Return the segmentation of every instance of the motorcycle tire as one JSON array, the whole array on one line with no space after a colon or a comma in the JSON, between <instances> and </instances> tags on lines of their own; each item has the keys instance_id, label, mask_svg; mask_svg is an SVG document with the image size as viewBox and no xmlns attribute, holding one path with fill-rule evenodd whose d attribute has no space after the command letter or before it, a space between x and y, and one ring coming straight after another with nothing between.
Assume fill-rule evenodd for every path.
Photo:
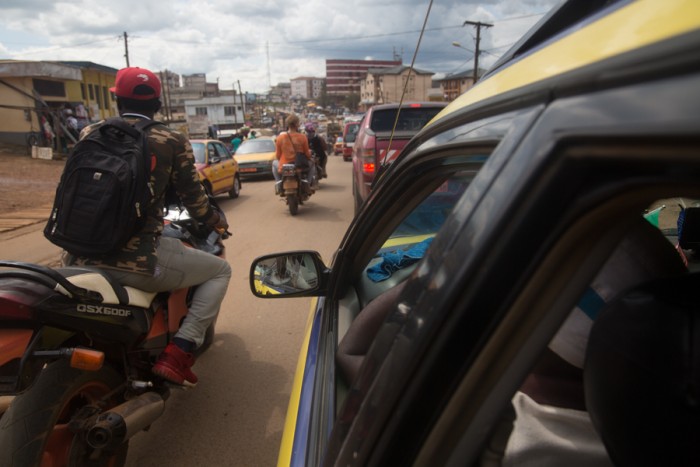
<instances>
[{"instance_id":1,"label":"motorcycle tire","mask_svg":"<svg viewBox=\"0 0 700 467\"><path fill-rule=\"evenodd\" d=\"M29 389L15 398L0 420L0 465L16 467L41 466L45 465L78 467L99 465L113 467L125 466L128 447L128 442L121 445L115 452L101 453L99 459L90 459L93 449L69 430L68 425L72 417L85 406L95 404L123 382L123 377L109 366L94 372L78 370L70 367L66 360L59 360L46 366ZM122 402L113 395L102 408L106 410Z\"/></svg>"},{"instance_id":2,"label":"motorcycle tire","mask_svg":"<svg viewBox=\"0 0 700 467\"><path fill-rule=\"evenodd\" d=\"M290 214L293 216L297 214L298 212L299 200L297 196L295 195L289 195L287 198L287 202L289 209Z\"/></svg>"}]
</instances>

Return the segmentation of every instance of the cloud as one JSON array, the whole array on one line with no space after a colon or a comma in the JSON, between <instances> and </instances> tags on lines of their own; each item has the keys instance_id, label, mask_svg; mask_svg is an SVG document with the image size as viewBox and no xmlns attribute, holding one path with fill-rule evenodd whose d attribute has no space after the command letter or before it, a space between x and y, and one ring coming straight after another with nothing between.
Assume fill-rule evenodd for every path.
<instances>
[{"instance_id":1,"label":"cloud","mask_svg":"<svg viewBox=\"0 0 700 467\"><path fill-rule=\"evenodd\" d=\"M462 71L473 66L473 54L451 45L455 41L473 51L475 30L462 24L466 20L488 22L495 26L482 30L480 64L489 65L522 35L539 18L559 0L494 0L440 1L433 4L422 38L420 34L430 3L424 0L379 1L373 0L310 0L293 4L276 0L249 1L231 0L175 0L165 3L153 0L77 0L70 2L47 0L4 0L0 5L0 54L5 58L32 60L86 60L117 68L125 66L128 47L129 64L159 70L168 69L180 74L206 73L209 82L218 80L222 89L230 89L238 80L245 91L264 92L270 86L297 76L325 76L325 58L390 60L397 56L410 65L419 39L420 47L415 64L417 68L442 73Z\"/></svg>"}]
</instances>

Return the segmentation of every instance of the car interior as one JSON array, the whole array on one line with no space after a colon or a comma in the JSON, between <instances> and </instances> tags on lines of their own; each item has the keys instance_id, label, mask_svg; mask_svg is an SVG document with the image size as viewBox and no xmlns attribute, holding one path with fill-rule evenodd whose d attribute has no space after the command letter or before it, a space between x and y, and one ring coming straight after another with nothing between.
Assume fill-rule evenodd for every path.
<instances>
[{"instance_id":1,"label":"car interior","mask_svg":"<svg viewBox=\"0 0 700 467\"><path fill-rule=\"evenodd\" d=\"M674 465L698 465L700 458L698 412L700 361L700 322L693 290L700 281L700 209L693 201L679 198L659 200L651 205L620 243L581 298L525 380L482 454L482 465L522 465L546 451L548 457L565 460L577 455L587 465L649 465L649 459L662 463L670 459L677 461ZM416 266L417 260L389 272L388 277L379 282L363 277L358 286L358 294L366 305L356 314L357 303L344 303L339 311L339 340L336 358L342 382L338 387L338 407L347 388L358 375L363 358L384 321L397 306L406 280ZM365 271L365 275L384 260L383 253L396 251L395 238L409 238L407 245L421 239L409 236L428 226L435 232L451 208L440 196L442 185L400 223ZM425 215L432 207L441 212L437 220ZM638 449L641 439L646 449ZM678 428L658 430L659 426ZM577 447L572 453L572 439Z\"/></svg>"}]
</instances>

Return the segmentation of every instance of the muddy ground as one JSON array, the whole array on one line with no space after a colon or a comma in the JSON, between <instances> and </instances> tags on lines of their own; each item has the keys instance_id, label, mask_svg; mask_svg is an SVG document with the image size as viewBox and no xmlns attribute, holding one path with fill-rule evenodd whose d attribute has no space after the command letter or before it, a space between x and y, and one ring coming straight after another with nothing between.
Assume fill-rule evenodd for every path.
<instances>
[{"instance_id":1,"label":"muddy ground","mask_svg":"<svg viewBox=\"0 0 700 467\"><path fill-rule=\"evenodd\" d=\"M55 190L65 163L65 158L55 160L33 159L25 146L19 146L0 143L0 213L4 213L21 210L32 209L39 207L50 207L53 201Z\"/></svg>"}]
</instances>

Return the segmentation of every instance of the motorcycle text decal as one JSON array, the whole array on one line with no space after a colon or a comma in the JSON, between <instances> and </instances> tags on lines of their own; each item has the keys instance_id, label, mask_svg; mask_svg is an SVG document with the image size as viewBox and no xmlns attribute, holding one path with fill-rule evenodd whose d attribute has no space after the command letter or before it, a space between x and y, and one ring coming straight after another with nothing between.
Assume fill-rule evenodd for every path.
<instances>
[{"instance_id":1,"label":"motorcycle text decal","mask_svg":"<svg viewBox=\"0 0 700 467\"><path fill-rule=\"evenodd\" d=\"M113 316L128 317L132 315L131 310L126 309L94 305L83 304L79 304L75 307L78 312L94 314L107 315Z\"/></svg>"}]
</instances>

